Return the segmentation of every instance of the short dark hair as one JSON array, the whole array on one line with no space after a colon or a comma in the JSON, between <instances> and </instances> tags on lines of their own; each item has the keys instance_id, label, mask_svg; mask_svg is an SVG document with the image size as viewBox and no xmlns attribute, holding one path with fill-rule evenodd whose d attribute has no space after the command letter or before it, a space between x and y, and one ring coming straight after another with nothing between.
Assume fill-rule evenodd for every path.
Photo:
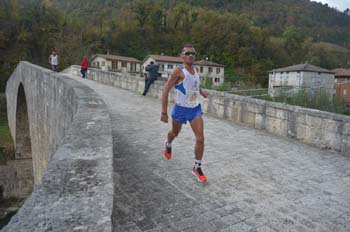
<instances>
[{"instance_id":1,"label":"short dark hair","mask_svg":"<svg viewBox=\"0 0 350 232\"><path fill-rule=\"evenodd\" d=\"M188 43L184 44L184 46L182 48L182 52L184 49L185 48L194 48L193 44Z\"/></svg>"},{"instance_id":2,"label":"short dark hair","mask_svg":"<svg viewBox=\"0 0 350 232\"><path fill-rule=\"evenodd\" d=\"M152 61L149 63L153 65L155 63Z\"/></svg>"}]
</instances>

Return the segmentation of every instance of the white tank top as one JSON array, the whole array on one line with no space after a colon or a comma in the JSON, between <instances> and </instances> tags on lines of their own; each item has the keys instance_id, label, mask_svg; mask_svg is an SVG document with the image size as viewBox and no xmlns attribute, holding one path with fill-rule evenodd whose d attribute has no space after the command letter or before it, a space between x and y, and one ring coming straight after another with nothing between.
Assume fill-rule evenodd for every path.
<instances>
[{"instance_id":1,"label":"white tank top","mask_svg":"<svg viewBox=\"0 0 350 232\"><path fill-rule=\"evenodd\" d=\"M58 65L58 55L55 56L51 55L51 64L54 65Z\"/></svg>"},{"instance_id":2,"label":"white tank top","mask_svg":"<svg viewBox=\"0 0 350 232\"><path fill-rule=\"evenodd\" d=\"M176 92L176 96L175 103L180 106L189 108L193 108L197 107L200 103L200 87L199 89L200 81L199 76L194 67L194 75L192 75L183 65L179 65L177 66L181 69L185 76L183 80L178 84L175 87Z\"/></svg>"}]
</instances>

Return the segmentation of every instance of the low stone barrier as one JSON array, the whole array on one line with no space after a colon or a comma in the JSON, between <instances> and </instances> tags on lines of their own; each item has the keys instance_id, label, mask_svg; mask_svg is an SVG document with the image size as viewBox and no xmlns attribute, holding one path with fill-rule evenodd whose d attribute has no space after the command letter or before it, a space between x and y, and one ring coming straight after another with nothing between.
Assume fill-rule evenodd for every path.
<instances>
[{"instance_id":1,"label":"low stone barrier","mask_svg":"<svg viewBox=\"0 0 350 232\"><path fill-rule=\"evenodd\" d=\"M46 163L47 167L34 164L34 173L37 166L41 171L37 176L33 193L27 199L19 211L2 231L7 232L18 231L112 231L112 224L111 219L113 207L113 149L111 127L109 113L104 102L94 91L78 82L61 74L24 62L20 62L7 84L6 90L8 106L9 124L12 136L16 139L16 105L18 89L24 88L25 96L27 103L33 161L42 158ZM37 155L34 151L42 152Z\"/></svg>"},{"instance_id":2,"label":"low stone barrier","mask_svg":"<svg viewBox=\"0 0 350 232\"><path fill-rule=\"evenodd\" d=\"M271 102L212 90L208 90L210 93L208 99L202 99L203 111L217 117L226 119L236 123L240 123L252 127L263 130L276 135L293 138L301 142L321 148L332 150L348 155L350 154L350 116L343 115L311 109L279 103ZM144 79L140 76L136 76L125 73L107 72L91 68L88 72L88 78L101 83L126 89L139 93L142 93L144 86ZM151 87L147 95L152 96L157 98L161 98L164 81L156 81ZM79 66L72 66L64 71L79 76ZM170 100L175 99L173 90L170 95Z\"/></svg>"},{"instance_id":3,"label":"low stone barrier","mask_svg":"<svg viewBox=\"0 0 350 232\"><path fill-rule=\"evenodd\" d=\"M350 116L348 116L332 113L285 104L272 102L215 91L211 91L208 99L204 101L203 107L205 111L218 117L226 119L236 123L241 123L255 128L264 130L270 133L280 136L293 138L306 144L312 145L320 148L332 150L346 154L350 154Z\"/></svg>"}]
</instances>

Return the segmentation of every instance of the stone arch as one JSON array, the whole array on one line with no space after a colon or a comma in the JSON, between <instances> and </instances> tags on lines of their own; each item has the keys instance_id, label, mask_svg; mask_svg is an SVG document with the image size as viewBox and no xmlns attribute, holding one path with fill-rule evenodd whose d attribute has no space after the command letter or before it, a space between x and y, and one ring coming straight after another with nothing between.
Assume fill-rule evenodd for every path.
<instances>
[{"instance_id":1,"label":"stone arch","mask_svg":"<svg viewBox=\"0 0 350 232\"><path fill-rule=\"evenodd\" d=\"M17 98L16 115L16 131L15 136L16 134L15 143L16 149L15 158L18 159L32 159L32 154L30 134L27 103L24 87L22 83L20 83L18 90Z\"/></svg>"},{"instance_id":2,"label":"stone arch","mask_svg":"<svg viewBox=\"0 0 350 232\"><path fill-rule=\"evenodd\" d=\"M32 192L34 180L33 175L32 147L31 142L29 122L28 111L26 96L24 87L22 83L19 84L17 95L16 113L15 146L15 159L10 163L13 167L13 172L12 177L14 185L12 191L12 196L25 198Z\"/></svg>"}]
</instances>

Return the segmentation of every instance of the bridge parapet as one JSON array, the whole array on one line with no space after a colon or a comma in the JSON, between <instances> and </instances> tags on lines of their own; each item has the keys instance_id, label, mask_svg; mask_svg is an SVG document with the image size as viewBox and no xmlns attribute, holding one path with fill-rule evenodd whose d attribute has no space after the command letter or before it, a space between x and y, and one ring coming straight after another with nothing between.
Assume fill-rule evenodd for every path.
<instances>
[{"instance_id":1,"label":"bridge parapet","mask_svg":"<svg viewBox=\"0 0 350 232\"><path fill-rule=\"evenodd\" d=\"M19 119L26 119L29 129L25 141L30 142L31 150L25 154L27 158L31 154L33 161L33 166L36 185L32 194L26 201L20 210L2 231L112 231L111 219L113 203L113 180L112 176L113 150L112 137L109 113L104 102L94 91L63 74L53 72L26 62L20 62L7 84L6 91L8 115L11 134L17 143L19 131L16 129ZM28 112L21 112L28 117L19 117L18 114L25 104ZM25 101L24 104L18 104L18 101ZM21 146L16 143L16 149Z\"/></svg>"},{"instance_id":2,"label":"bridge parapet","mask_svg":"<svg viewBox=\"0 0 350 232\"><path fill-rule=\"evenodd\" d=\"M208 99L202 99L203 106L203 110L208 113L217 117L226 119L233 122L264 130L275 135L293 138L304 143L318 147L322 149L328 149L350 155L350 116L343 115L279 103L271 102L212 90L208 90L210 93ZM126 89L136 92L142 93L144 86L144 78L124 73L108 72L95 69L89 69L88 78L101 83ZM152 96L160 99L165 81L156 81L151 87L147 95ZM79 76L79 66L72 66L64 72ZM169 97L172 101L175 95L172 90Z\"/></svg>"}]
</instances>

